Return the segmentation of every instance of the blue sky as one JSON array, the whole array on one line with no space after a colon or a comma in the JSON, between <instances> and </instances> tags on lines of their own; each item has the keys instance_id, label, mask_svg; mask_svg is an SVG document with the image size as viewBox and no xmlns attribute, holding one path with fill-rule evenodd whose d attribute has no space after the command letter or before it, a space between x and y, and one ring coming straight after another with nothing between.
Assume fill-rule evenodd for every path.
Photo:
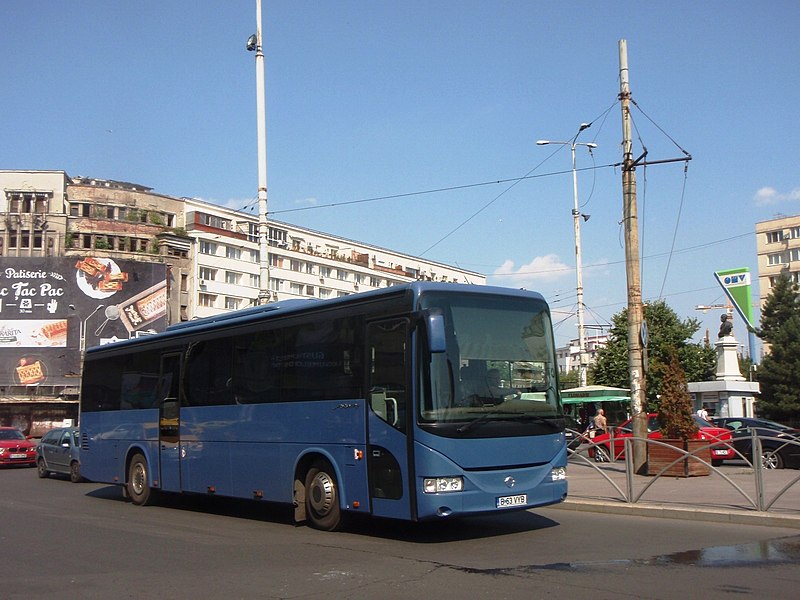
<instances>
[{"instance_id":1,"label":"blue sky","mask_svg":"<svg viewBox=\"0 0 800 600\"><path fill-rule=\"evenodd\" d=\"M756 272L754 223L781 214L795 214L800 210L799 110L800 5L793 1L671 2L667 3L496 1L263 0L266 76L269 209L274 218L485 273L492 284L541 290L557 312L559 344L575 336L575 269L569 148L535 145L538 139L569 140L583 121L593 123L578 139L599 144L592 156L578 148L580 210L592 217L582 228L586 323L605 323L626 303L620 171L610 166L621 161L618 40L627 39L635 127L635 155L646 145L650 161L693 155L686 174L682 162L637 170L644 299L664 298L682 317L698 317L715 338L720 312L698 313L694 306L725 302L712 272L746 265ZM68 174L137 182L169 195L194 197L238 208L252 205L257 193L255 55L244 50L247 37L255 31L255 0L143 0L135 2L29 0L4 3L0 69L0 169L64 169ZM736 336L746 343L745 331L737 323Z\"/></svg>"}]
</instances>

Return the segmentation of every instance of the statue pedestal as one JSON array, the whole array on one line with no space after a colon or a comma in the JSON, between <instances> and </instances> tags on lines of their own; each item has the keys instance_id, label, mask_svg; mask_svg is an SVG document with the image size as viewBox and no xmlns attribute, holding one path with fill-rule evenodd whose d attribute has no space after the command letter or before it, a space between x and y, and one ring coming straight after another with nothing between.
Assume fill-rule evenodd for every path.
<instances>
[{"instance_id":1,"label":"statue pedestal","mask_svg":"<svg viewBox=\"0 0 800 600\"><path fill-rule=\"evenodd\" d=\"M717 367L715 375L716 380L733 381L743 381L745 380L740 371L737 352L738 344L734 337L731 335L719 339L716 343L717 361Z\"/></svg>"}]
</instances>

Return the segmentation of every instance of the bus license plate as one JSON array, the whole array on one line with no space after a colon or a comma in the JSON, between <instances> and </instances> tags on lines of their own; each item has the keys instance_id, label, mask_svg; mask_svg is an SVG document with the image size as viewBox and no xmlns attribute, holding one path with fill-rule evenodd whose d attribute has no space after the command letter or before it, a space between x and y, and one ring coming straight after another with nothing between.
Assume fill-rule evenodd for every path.
<instances>
[{"instance_id":1,"label":"bus license plate","mask_svg":"<svg viewBox=\"0 0 800 600\"><path fill-rule=\"evenodd\" d=\"M518 495L502 497L498 497L496 500L496 508L502 508L520 506L525 506L527 503L527 495L523 494L522 495Z\"/></svg>"}]
</instances>

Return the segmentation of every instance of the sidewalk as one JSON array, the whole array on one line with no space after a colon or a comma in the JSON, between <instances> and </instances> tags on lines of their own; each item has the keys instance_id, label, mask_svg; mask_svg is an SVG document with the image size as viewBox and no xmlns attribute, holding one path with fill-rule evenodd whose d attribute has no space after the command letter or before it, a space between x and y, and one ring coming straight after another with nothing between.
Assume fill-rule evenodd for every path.
<instances>
[{"instance_id":1,"label":"sidewalk","mask_svg":"<svg viewBox=\"0 0 800 600\"><path fill-rule=\"evenodd\" d=\"M707 476L689 478L634 476L632 498L640 497L635 503L625 501L628 491L624 461L613 463L590 463L573 455L567 469L569 488L567 501L553 508L640 516L787 527L800 529L800 470L787 469L763 471L765 505L773 504L765 511L756 510L758 500L754 472L744 462L725 464ZM777 500L773 501L784 488L794 482ZM619 491L604 475L617 485ZM647 491L641 491L649 484Z\"/></svg>"}]
</instances>

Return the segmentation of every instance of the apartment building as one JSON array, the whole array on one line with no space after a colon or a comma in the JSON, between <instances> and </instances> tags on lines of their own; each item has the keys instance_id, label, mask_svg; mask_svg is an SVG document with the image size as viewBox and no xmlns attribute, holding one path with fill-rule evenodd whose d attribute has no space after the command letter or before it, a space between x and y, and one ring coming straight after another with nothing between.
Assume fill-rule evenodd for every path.
<instances>
[{"instance_id":1,"label":"apartment building","mask_svg":"<svg viewBox=\"0 0 800 600\"><path fill-rule=\"evenodd\" d=\"M762 306L770 292L776 278L782 274L787 274L795 283L800 283L800 215L793 216L783 216L773 219L756 223L756 246L758 266L759 299Z\"/></svg>"},{"instance_id":2,"label":"apartment building","mask_svg":"<svg viewBox=\"0 0 800 600\"><path fill-rule=\"evenodd\" d=\"M486 279L484 275L393 251L388 249L277 221L270 221L268 225L269 265L268 289L271 301L301 298L327 299L419 280L480 284L484 286ZM196 292L187 311L194 317L202 317L254 305L258 297L260 261L257 218L251 215L193 199L184 199L186 232L194 241L196 248L193 258L193 280L189 284Z\"/></svg>"},{"instance_id":3,"label":"apartment building","mask_svg":"<svg viewBox=\"0 0 800 600\"><path fill-rule=\"evenodd\" d=\"M563 374L572 371L578 370L580 363L579 339L570 340L568 345L556 349L557 361L559 372ZM608 344L608 335L603 334L585 337L586 357L590 368L597 360L597 352Z\"/></svg>"}]
</instances>

